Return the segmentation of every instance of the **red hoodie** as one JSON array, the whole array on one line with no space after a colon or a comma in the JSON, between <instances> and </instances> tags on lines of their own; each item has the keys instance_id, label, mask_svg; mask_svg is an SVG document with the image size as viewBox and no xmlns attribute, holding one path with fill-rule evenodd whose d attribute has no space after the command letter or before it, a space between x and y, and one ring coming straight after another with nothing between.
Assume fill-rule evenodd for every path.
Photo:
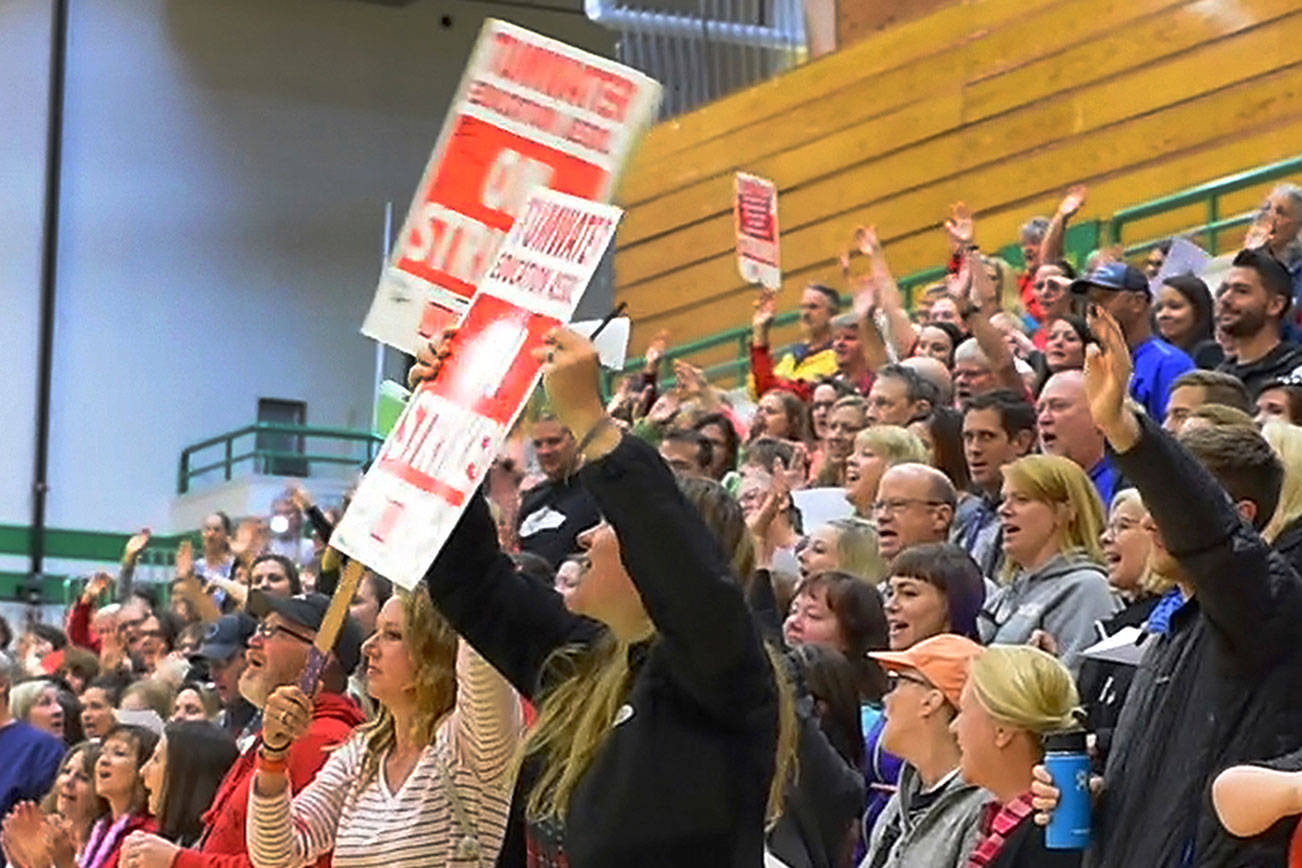
<instances>
[{"instance_id":1,"label":"red hoodie","mask_svg":"<svg viewBox=\"0 0 1302 868\"><path fill-rule=\"evenodd\" d=\"M251 868L252 864L247 854L245 838L249 795L260 737L232 766L216 792L212 806L203 817L205 829L199 848L179 851L172 864L174 868ZM316 697L312 721L306 734L291 747L287 760L291 791L296 793L309 783L324 764L331 751L347 740L353 729L365 719L352 699L339 694L321 693ZM325 854L316 864L321 868L330 868L330 854Z\"/></svg>"}]
</instances>

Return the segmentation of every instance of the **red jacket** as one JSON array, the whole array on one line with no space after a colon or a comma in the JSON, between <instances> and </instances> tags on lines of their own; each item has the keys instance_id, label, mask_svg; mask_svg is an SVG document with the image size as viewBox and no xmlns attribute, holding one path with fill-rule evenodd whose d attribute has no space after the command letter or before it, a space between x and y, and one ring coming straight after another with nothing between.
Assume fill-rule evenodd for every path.
<instances>
[{"instance_id":1,"label":"red jacket","mask_svg":"<svg viewBox=\"0 0 1302 868\"><path fill-rule=\"evenodd\" d=\"M232 766L216 792L212 806L203 817L205 829L199 848L180 851L173 862L173 868L251 868L245 841L249 794L252 782L259 739ZM355 703L343 695L322 693L316 697L312 721L305 736L293 745L288 756L288 771L292 792L297 792L307 785L324 764L331 750L341 745L364 719ZM328 853L316 863L321 868L330 868L330 857Z\"/></svg>"},{"instance_id":2,"label":"red jacket","mask_svg":"<svg viewBox=\"0 0 1302 868\"><path fill-rule=\"evenodd\" d=\"M101 640L90 631L91 616L91 605L78 598L69 611L66 628L66 633L69 641L76 645L86 648L98 654L101 650Z\"/></svg>"}]
</instances>

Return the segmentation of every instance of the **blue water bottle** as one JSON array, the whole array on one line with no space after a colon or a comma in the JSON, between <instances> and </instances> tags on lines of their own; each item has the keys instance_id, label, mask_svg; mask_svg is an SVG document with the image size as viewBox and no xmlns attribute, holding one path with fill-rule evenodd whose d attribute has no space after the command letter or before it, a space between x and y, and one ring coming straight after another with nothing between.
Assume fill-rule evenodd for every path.
<instances>
[{"instance_id":1,"label":"blue water bottle","mask_svg":"<svg viewBox=\"0 0 1302 868\"><path fill-rule=\"evenodd\" d=\"M1045 829L1045 844L1047 848L1065 850L1087 848L1091 839L1091 796L1089 788L1090 762L1086 747L1086 733L1082 730L1048 733L1044 738L1045 757L1044 764L1061 794L1059 803Z\"/></svg>"}]
</instances>

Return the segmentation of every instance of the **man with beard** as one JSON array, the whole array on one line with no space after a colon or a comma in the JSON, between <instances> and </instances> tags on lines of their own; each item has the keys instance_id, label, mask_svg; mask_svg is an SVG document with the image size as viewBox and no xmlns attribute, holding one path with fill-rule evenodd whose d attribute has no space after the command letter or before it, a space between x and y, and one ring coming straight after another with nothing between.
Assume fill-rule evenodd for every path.
<instances>
[{"instance_id":1,"label":"man with beard","mask_svg":"<svg viewBox=\"0 0 1302 868\"><path fill-rule=\"evenodd\" d=\"M821 284L814 283L807 286L801 296L799 323L802 341L794 343L774 366L770 349L770 332L776 312L776 291L763 290L755 304L756 310L752 323L751 358L753 375L751 379L752 394L757 397L767 391L760 383L761 378L805 383L810 388L821 379L837 374L840 368L833 345L832 321L841 308L841 296L836 290Z\"/></svg>"},{"instance_id":2,"label":"man with beard","mask_svg":"<svg viewBox=\"0 0 1302 868\"><path fill-rule=\"evenodd\" d=\"M1237 255L1217 298L1216 307L1217 327L1229 338L1228 356L1217 369L1241 379L1253 400L1266 384L1282 378L1302 363L1302 347L1280 340L1281 324L1291 304L1292 283L1288 271L1264 249L1244 249Z\"/></svg>"},{"instance_id":3,"label":"man with beard","mask_svg":"<svg viewBox=\"0 0 1302 868\"><path fill-rule=\"evenodd\" d=\"M1177 378L1195 367L1191 358L1182 350L1154 335L1151 317L1151 293L1148 281L1138 269L1123 262L1107 262L1071 284L1072 293L1086 296L1090 302L1104 309L1119 322L1130 351L1133 368L1130 396L1144 407L1150 417L1159 421L1165 418L1167 404L1172 385Z\"/></svg>"}]
</instances>

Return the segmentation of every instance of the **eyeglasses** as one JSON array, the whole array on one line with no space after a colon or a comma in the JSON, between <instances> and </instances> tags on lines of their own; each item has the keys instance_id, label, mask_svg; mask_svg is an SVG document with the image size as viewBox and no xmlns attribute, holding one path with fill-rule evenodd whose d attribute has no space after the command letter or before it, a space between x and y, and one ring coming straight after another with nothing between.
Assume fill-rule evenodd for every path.
<instances>
[{"instance_id":1,"label":"eyeglasses","mask_svg":"<svg viewBox=\"0 0 1302 868\"><path fill-rule=\"evenodd\" d=\"M1105 524L1105 530L1110 533L1116 535L1128 531L1142 529L1141 522L1131 519L1115 519Z\"/></svg>"},{"instance_id":2,"label":"eyeglasses","mask_svg":"<svg viewBox=\"0 0 1302 868\"><path fill-rule=\"evenodd\" d=\"M919 504L927 506L936 506L943 505L945 501L930 500L911 498L897 498L899 499L883 500L875 502L871 505L872 513L883 513L892 514L900 512L908 506L914 504Z\"/></svg>"},{"instance_id":3,"label":"eyeglasses","mask_svg":"<svg viewBox=\"0 0 1302 868\"><path fill-rule=\"evenodd\" d=\"M888 692L895 690L899 685L903 681L914 683L929 689L935 689L934 686L924 679L908 675L895 671L888 671L886 674Z\"/></svg>"},{"instance_id":4,"label":"eyeglasses","mask_svg":"<svg viewBox=\"0 0 1302 868\"><path fill-rule=\"evenodd\" d=\"M284 633L299 640L310 644L314 642L314 637L309 636L299 633L280 624L271 624L264 621L259 624L255 631L255 635L265 640L271 639L278 633Z\"/></svg>"}]
</instances>

